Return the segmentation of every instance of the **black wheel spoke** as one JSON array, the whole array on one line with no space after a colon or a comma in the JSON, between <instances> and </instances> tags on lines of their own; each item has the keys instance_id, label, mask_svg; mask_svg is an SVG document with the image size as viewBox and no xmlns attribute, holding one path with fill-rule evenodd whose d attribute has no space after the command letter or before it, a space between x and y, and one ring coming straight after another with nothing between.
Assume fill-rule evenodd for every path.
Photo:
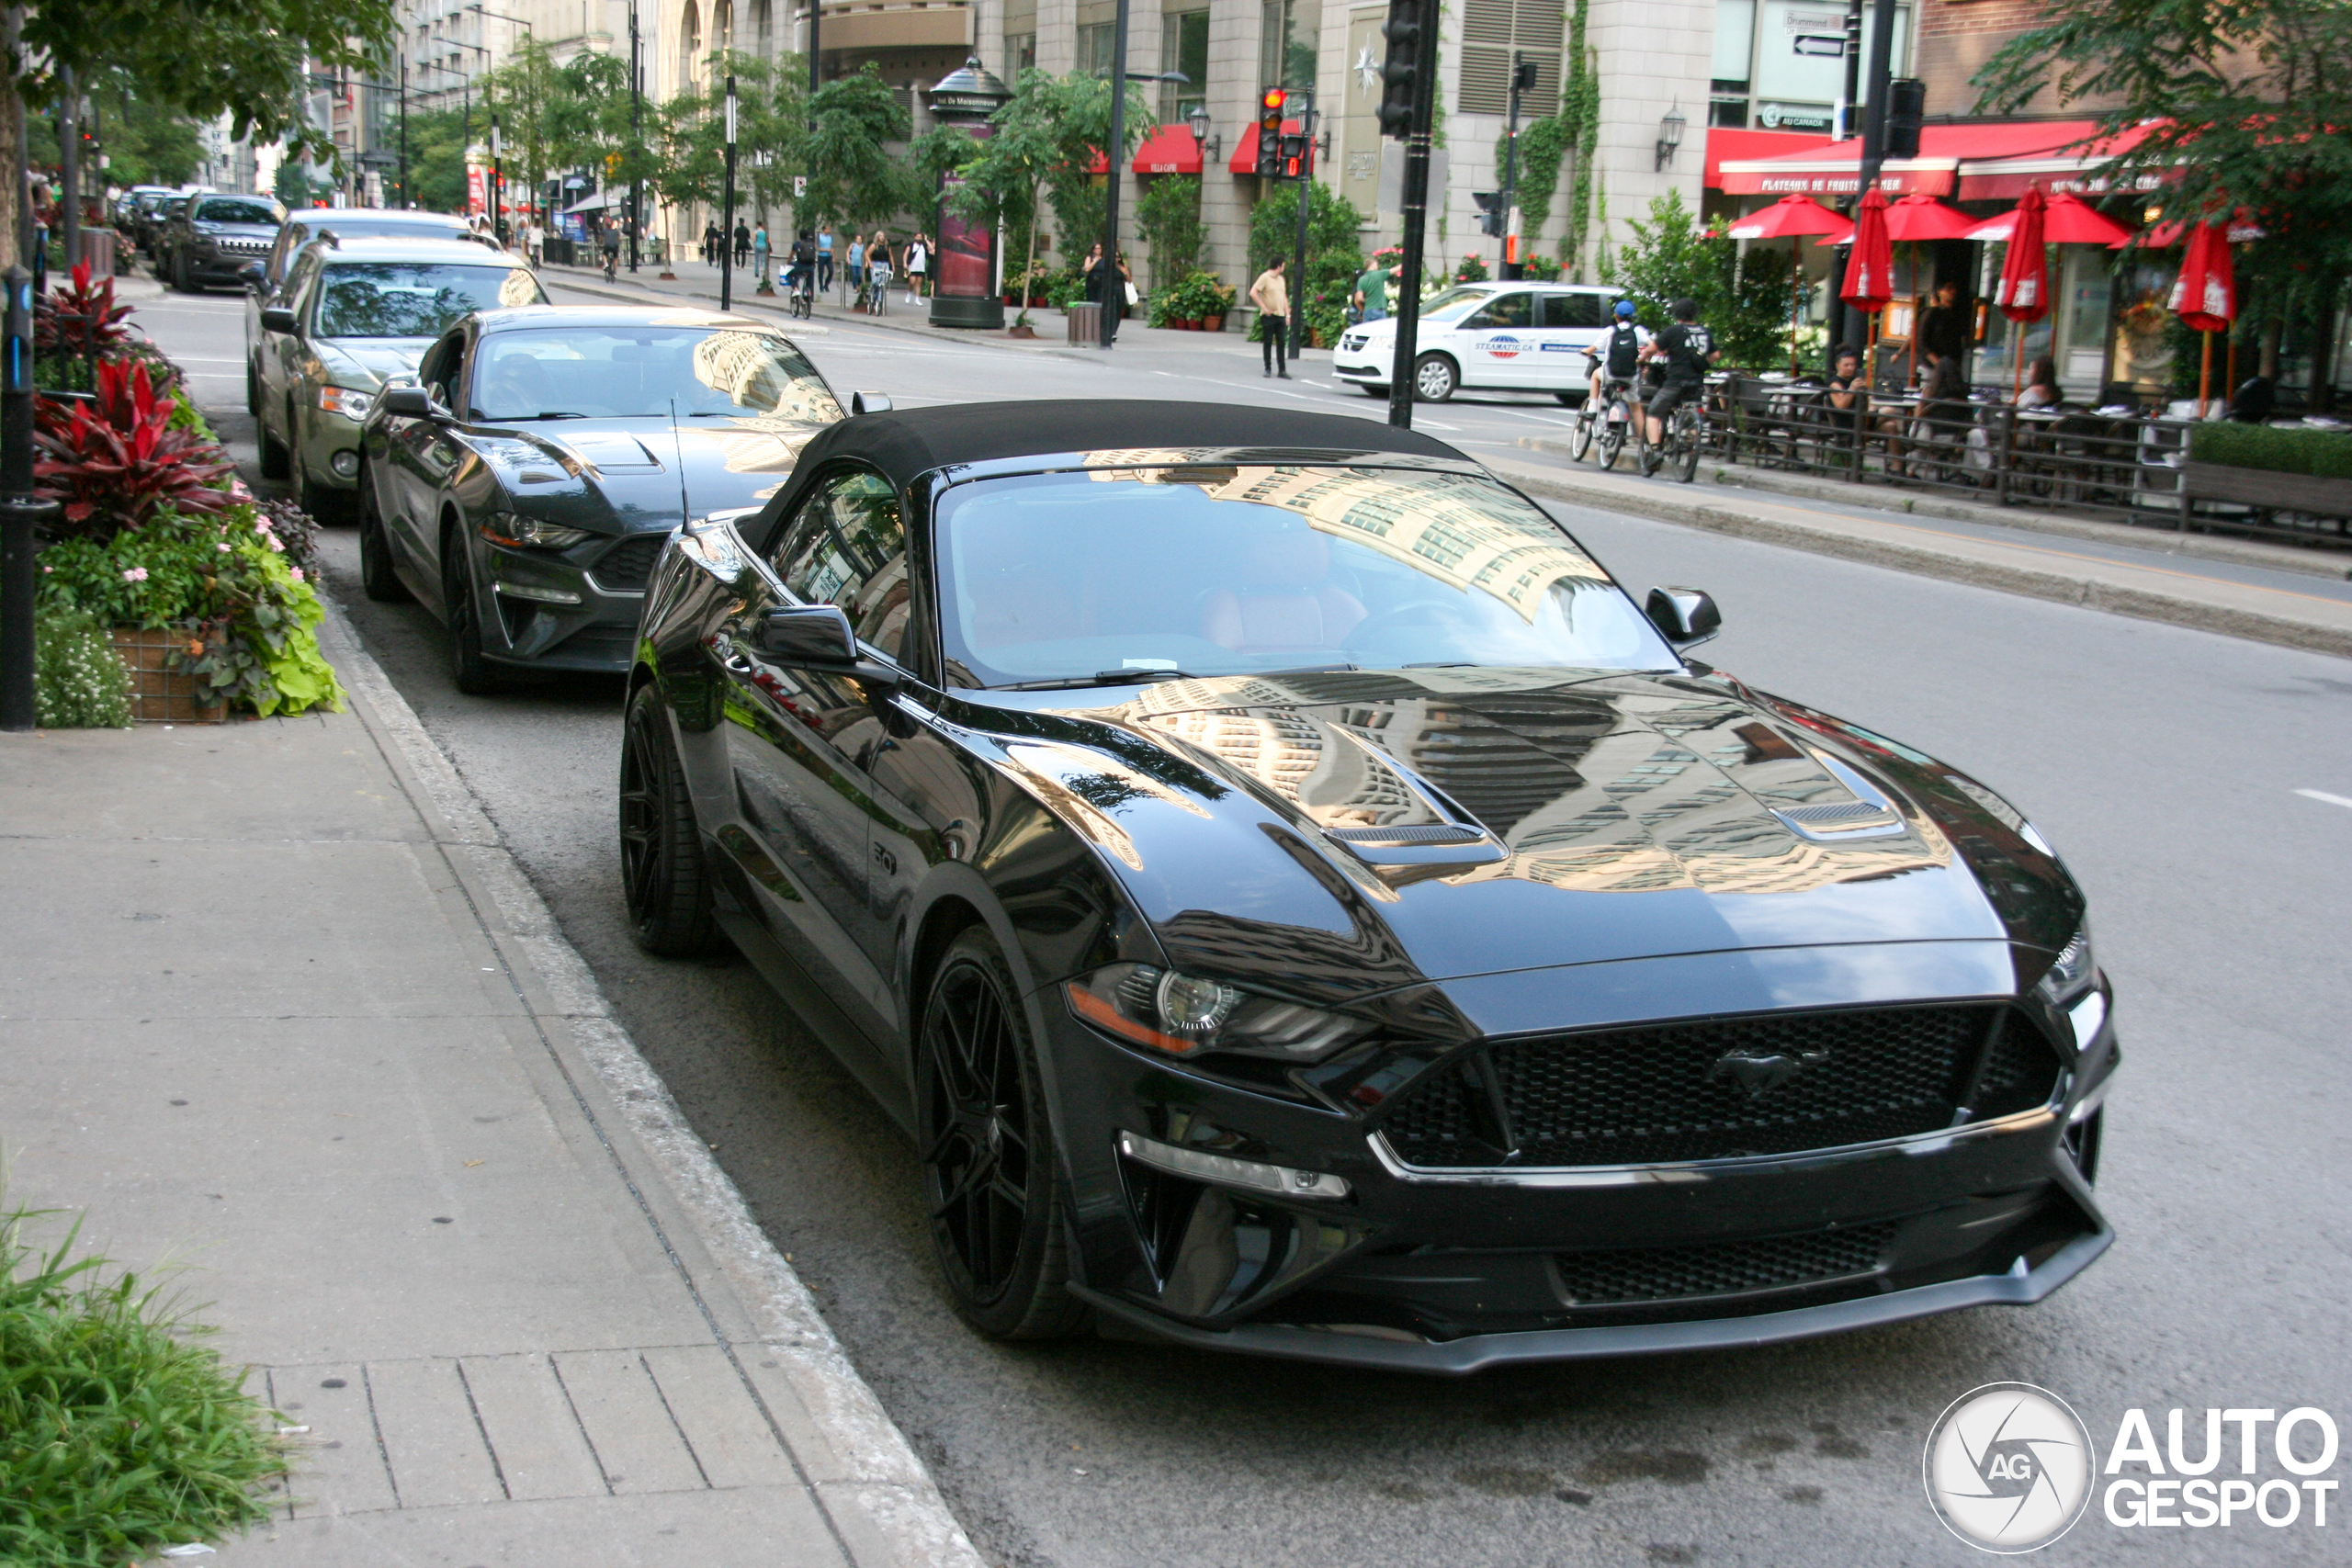
<instances>
[{"instance_id":1,"label":"black wheel spoke","mask_svg":"<svg viewBox=\"0 0 2352 1568\"><path fill-rule=\"evenodd\" d=\"M922 1036L925 1045L919 1087L929 1215L960 1292L982 1303L999 1298L1012 1283L1026 1246L1035 1153L1021 1051L1009 1003L994 976L970 962L952 962L934 985Z\"/></svg>"}]
</instances>

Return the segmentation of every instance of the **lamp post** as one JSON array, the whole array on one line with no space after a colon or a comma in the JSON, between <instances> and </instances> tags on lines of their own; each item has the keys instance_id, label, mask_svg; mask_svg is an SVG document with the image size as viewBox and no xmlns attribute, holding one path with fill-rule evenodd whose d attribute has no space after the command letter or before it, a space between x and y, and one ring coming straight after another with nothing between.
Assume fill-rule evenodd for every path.
<instances>
[{"instance_id":1,"label":"lamp post","mask_svg":"<svg viewBox=\"0 0 2352 1568\"><path fill-rule=\"evenodd\" d=\"M641 170L638 151L641 138L642 75L639 11L633 0L628 14L630 49L631 137L630 160L632 176L629 211L625 224L628 271L633 275L639 270L639 227L643 208Z\"/></svg>"},{"instance_id":2,"label":"lamp post","mask_svg":"<svg viewBox=\"0 0 2352 1568\"><path fill-rule=\"evenodd\" d=\"M1687 122L1679 108L1678 100L1660 121L1658 136L1655 149L1656 159L1654 172L1661 172L1671 165L1682 140Z\"/></svg>"},{"instance_id":3,"label":"lamp post","mask_svg":"<svg viewBox=\"0 0 2352 1568\"><path fill-rule=\"evenodd\" d=\"M406 59L403 52L400 58L400 107L401 112L399 169L400 205L404 209L413 207L409 188L408 100Z\"/></svg>"},{"instance_id":4,"label":"lamp post","mask_svg":"<svg viewBox=\"0 0 2352 1568\"><path fill-rule=\"evenodd\" d=\"M1117 323L1125 305L1125 284L1117 266L1122 179L1124 175L1125 97L1129 78L1125 69L1130 0L1119 0L1115 21L1108 148L1105 152L1107 171L1104 239L1102 243L1103 300L1099 312L1100 346L1105 350L1114 346ZM1138 77L1135 80L1189 84L1190 78L1181 71Z\"/></svg>"},{"instance_id":5,"label":"lamp post","mask_svg":"<svg viewBox=\"0 0 2352 1568\"><path fill-rule=\"evenodd\" d=\"M1221 152L1221 137L1212 135L1212 122L1204 103L1197 101L1186 116L1187 123L1195 142L1203 156L1204 164L1213 163Z\"/></svg>"},{"instance_id":6,"label":"lamp post","mask_svg":"<svg viewBox=\"0 0 2352 1568\"><path fill-rule=\"evenodd\" d=\"M720 304L722 312L731 309L731 284L736 170L737 164L737 117L738 104L735 77L730 73L727 79L724 115L725 143L722 228L720 252Z\"/></svg>"}]
</instances>

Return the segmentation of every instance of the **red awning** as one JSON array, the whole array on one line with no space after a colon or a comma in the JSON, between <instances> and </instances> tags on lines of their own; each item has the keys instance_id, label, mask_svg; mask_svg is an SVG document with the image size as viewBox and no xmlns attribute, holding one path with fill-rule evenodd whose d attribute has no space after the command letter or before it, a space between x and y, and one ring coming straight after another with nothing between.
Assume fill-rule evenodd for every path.
<instances>
[{"instance_id":1,"label":"red awning","mask_svg":"<svg viewBox=\"0 0 2352 1568\"><path fill-rule=\"evenodd\" d=\"M1885 162L1879 185L1891 196L1919 194L1974 199L2003 193L1970 189L1969 177L1980 167L2037 166L2052 160L2064 168L2080 167L2080 154L2061 154L2060 150L2079 142L2097 127L2089 120L1932 125L1922 128L1919 157ZM1724 156L1721 162L1721 189L1727 194L1851 195L1860 188L1860 141L1851 139L1768 157Z\"/></svg>"},{"instance_id":2,"label":"red awning","mask_svg":"<svg viewBox=\"0 0 2352 1568\"><path fill-rule=\"evenodd\" d=\"M2073 134L2039 149L2027 148L1971 150L1960 172L1958 197L1962 200L2011 200L2021 197L2026 188L2035 186L2048 194L2101 195L2117 188L2113 180L2092 173L2117 154L2137 144L2148 133L2143 126L2128 129L2115 136L2085 142L2084 136L2096 127L2085 122L2052 122L2052 127L2074 125ZM2144 172L2134 178L2132 188L2147 191L2162 184L2162 175Z\"/></svg>"},{"instance_id":3,"label":"red awning","mask_svg":"<svg viewBox=\"0 0 2352 1568\"><path fill-rule=\"evenodd\" d=\"M1830 145L1833 139L1825 135L1783 131L1709 127L1706 135L1703 183L1706 188L1722 189L1721 165L1725 159L1759 160Z\"/></svg>"},{"instance_id":4,"label":"red awning","mask_svg":"<svg viewBox=\"0 0 2352 1568\"><path fill-rule=\"evenodd\" d=\"M1186 124L1172 123L1159 125L1140 144L1131 165L1134 172L1140 175L1198 174L1203 172L1202 148Z\"/></svg>"},{"instance_id":5,"label":"red awning","mask_svg":"<svg viewBox=\"0 0 2352 1568\"><path fill-rule=\"evenodd\" d=\"M1250 175L1256 173L1259 133L1259 126L1253 121L1243 134L1237 138L1237 147L1228 165L1229 173ZM1300 121L1285 118L1280 127L1283 135L1297 135L1301 130Z\"/></svg>"}]
</instances>

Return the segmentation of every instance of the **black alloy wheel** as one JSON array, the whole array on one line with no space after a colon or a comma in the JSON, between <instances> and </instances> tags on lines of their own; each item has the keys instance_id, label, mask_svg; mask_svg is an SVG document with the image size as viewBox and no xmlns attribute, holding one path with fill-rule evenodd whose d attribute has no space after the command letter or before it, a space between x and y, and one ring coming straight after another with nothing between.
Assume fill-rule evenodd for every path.
<instances>
[{"instance_id":1,"label":"black alloy wheel","mask_svg":"<svg viewBox=\"0 0 2352 1568\"><path fill-rule=\"evenodd\" d=\"M1446 355L1432 353L1421 356L1414 366L1414 391L1417 400L1441 403L1450 400L1459 385L1458 373L1453 361Z\"/></svg>"},{"instance_id":2,"label":"black alloy wheel","mask_svg":"<svg viewBox=\"0 0 2352 1568\"><path fill-rule=\"evenodd\" d=\"M364 466L359 476L359 504L358 542L362 587L368 598L377 603L400 603L411 596L395 568L371 475Z\"/></svg>"},{"instance_id":3,"label":"black alloy wheel","mask_svg":"<svg viewBox=\"0 0 2352 1568\"><path fill-rule=\"evenodd\" d=\"M923 1168L924 1198L935 1250L958 1314L981 1333L1006 1340L1069 1335L1085 1322L1085 1307L1065 1290L1069 1272L1062 1182L1033 1045L1001 950L984 928L973 926L956 938L940 962L922 1011L916 1063L917 1130Z\"/></svg>"},{"instance_id":4,"label":"black alloy wheel","mask_svg":"<svg viewBox=\"0 0 2352 1568\"><path fill-rule=\"evenodd\" d=\"M443 614L449 641L449 669L453 684L462 693L472 695L493 694L501 684L484 655L479 609L469 551L463 533L453 524L445 530L442 545Z\"/></svg>"},{"instance_id":5,"label":"black alloy wheel","mask_svg":"<svg viewBox=\"0 0 2352 1568\"><path fill-rule=\"evenodd\" d=\"M619 783L618 820L624 895L632 937L642 950L662 957L693 957L710 948L714 929L710 887L703 860L699 831L659 688L648 682L632 698L626 716Z\"/></svg>"}]
</instances>

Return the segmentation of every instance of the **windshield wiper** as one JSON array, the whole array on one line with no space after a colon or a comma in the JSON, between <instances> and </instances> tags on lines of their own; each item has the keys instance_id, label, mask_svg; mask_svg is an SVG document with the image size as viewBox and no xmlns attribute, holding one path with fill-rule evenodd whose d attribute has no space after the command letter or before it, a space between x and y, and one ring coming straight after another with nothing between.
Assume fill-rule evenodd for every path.
<instances>
[{"instance_id":1,"label":"windshield wiper","mask_svg":"<svg viewBox=\"0 0 2352 1568\"><path fill-rule=\"evenodd\" d=\"M1098 671L1091 675L1068 677L1005 684L988 689L1006 691L1049 690L1089 686L1153 682L1160 681L1201 678L1178 670L1154 668L1143 670L1110 670Z\"/></svg>"},{"instance_id":2,"label":"windshield wiper","mask_svg":"<svg viewBox=\"0 0 2352 1568\"><path fill-rule=\"evenodd\" d=\"M528 420L534 421L574 419L582 419L591 417L582 412L564 411L546 411L527 415L508 416L511 420L517 421Z\"/></svg>"}]
</instances>

